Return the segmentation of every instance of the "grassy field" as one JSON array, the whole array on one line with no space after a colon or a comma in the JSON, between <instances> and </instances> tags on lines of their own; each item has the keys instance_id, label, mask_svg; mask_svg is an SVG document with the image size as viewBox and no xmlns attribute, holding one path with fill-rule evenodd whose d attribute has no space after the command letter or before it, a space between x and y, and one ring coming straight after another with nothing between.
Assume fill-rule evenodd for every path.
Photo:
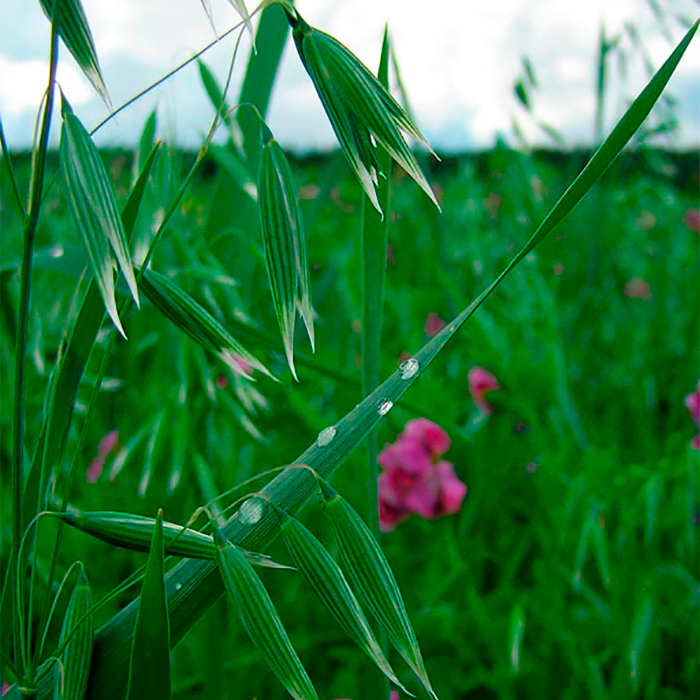
<instances>
[{"instance_id":1,"label":"grassy field","mask_svg":"<svg viewBox=\"0 0 700 700\"><path fill-rule=\"evenodd\" d=\"M392 412L379 432L379 446L394 442L408 420L425 417L441 426L452 440L445 456L469 491L458 513L433 520L410 517L380 539L406 601L434 688L442 700L508 698L684 699L699 696L699 453L689 446L697 430L683 401L699 381L700 251L697 227L698 154L682 159L646 148L621 160L548 241L529 257L467 324ZM65 455L79 464L71 501L85 510L121 510L185 522L197 506L257 473L291 462L361 399L359 364L361 328L359 190L339 155L294 162L306 225L314 308L317 314L315 356L298 332L297 384L286 367L269 293L259 232L242 225L241 195L227 199L216 193L233 186L210 165L192 186L159 249L152 267L174 279L226 325L243 320L255 330L245 344L281 379L278 384L259 374L251 385L183 336L146 302L123 320L130 341L118 340L81 450L74 452L105 342L97 344L78 394L77 415ZM428 315L449 321L499 273L583 164L578 155L533 156L500 147L486 155L445 160L430 176L442 216L411 181L394 173L380 379L425 343ZM86 258L57 187L50 189L37 235L27 388L27 445L38 439L46 387ZM284 691L251 645L240 623L220 600L173 651L174 698L282 699ZM359 698L369 661L343 634L297 573L264 569L261 575L322 698ZM21 224L3 178L2 229L2 500L8 502L12 372ZM75 559L83 561L96 600L144 563L147 557L66 530L59 554L60 573ZM137 242L148 242L165 193L175 190L186 156L171 151L162 156L136 227ZM361 447L342 466L332 484L362 512L366 507L367 459ZM477 366L492 372L502 388L487 394L493 413L481 412L469 392L468 372ZM130 154L105 155L121 203L131 179ZM327 544L331 541L318 506L306 509L304 520ZM99 626L137 594L130 589L97 613ZM52 551L39 549L38 578L46 577ZM397 657L395 666L409 689L424 697ZM95 463L101 439L113 430L117 439L103 449L104 464ZM278 541L269 552L278 562L290 563ZM2 539L9 541L9 513L3 506ZM3 545L2 572L10 552Z\"/></svg>"}]
</instances>

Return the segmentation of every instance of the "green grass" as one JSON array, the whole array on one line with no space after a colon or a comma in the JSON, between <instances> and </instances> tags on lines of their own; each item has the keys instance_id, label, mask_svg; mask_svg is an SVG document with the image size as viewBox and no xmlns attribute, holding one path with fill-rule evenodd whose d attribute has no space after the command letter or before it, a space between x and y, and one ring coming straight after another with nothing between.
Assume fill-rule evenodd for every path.
<instances>
[{"instance_id":1,"label":"green grass","mask_svg":"<svg viewBox=\"0 0 700 700\"><path fill-rule=\"evenodd\" d=\"M454 440L447 457L470 489L460 513L431 523L413 517L381 540L401 588L435 689L440 698L698 698L698 452L688 448L694 429L682 401L698 381L700 288L698 236L681 222L688 207L697 207L697 166L684 182L673 178L674 159L651 149L623 158L557 231L507 279L391 413L379 433L379 445L393 441L408 419L423 415L439 423ZM316 199L302 199L316 319L316 353L311 364L297 357L298 384L289 375L278 337L259 237L238 228L234 215L218 234L205 233L215 180L198 177L164 237L154 267L161 273L183 268L176 281L228 326L242 313L249 316L277 350L241 338L281 380L279 385L261 376L255 386L269 405L250 418L262 437L253 437L225 366L184 337L149 304L122 319L129 341L118 339L106 375L118 381L101 393L78 462L72 501L85 510L122 510L184 522L199 504L252 475L290 461L361 400L358 321L362 315L359 187L343 165L334 172L331 158L293 164L299 184L322 188ZM527 238L579 169L576 157L554 161L500 148L484 157L463 157L436 169L430 180L442 190L442 217L414 184L395 173L379 379L394 371L402 351L415 352L426 342L422 327L430 311L449 321L488 285ZM36 444L48 378L85 257L62 198L50 189L37 235L27 378L27 446ZM252 647L240 623L219 602L174 650L174 697L283 698L285 693ZM361 679L371 666L294 572L270 570L261 572L298 653L323 698L360 698ZM2 502L10 502L11 375L19 276L11 261L20 259L21 221L9 197L2 199L2 273ZM121 550L66 530L59 553L60 575L76 560L83 561L96 601L145 562L147 556ZM145 427L148 433L134 448L115 482L86 483L83 477L103 435L116 428L124 445ZM467 389L467 371L477 364L494 373L504 390L491 395L497 411L481 423ZM366 495L366 456L357 450L332 483L361 513ZM78 411L65 454L72 459L100 357L93 356L78 395ZM121 206L130 177L129 157L116 152L107 158ZM159 189L175 189L187 156L171 152L156 166L177 176L160 178ZM162 198L154 186L136 225L144 239ZM96 613L96 629L137 593L127 590ZM40 590L50 564L49 537L41 537L37 572ZM11 526L8 509L2 508L2 573L7 569ZM624 285L636 277L647 281L652 298L627 298ZM331 536L315 505L304 520L329 545ZM516 670L513 664L513 620L524 620ZM203 266L224 272L239 283L230 287L201 272ZM62 259L40 254L59 242L66 252ZM269 550L275 559L290 563L278 541ZM391 658L402 680L414 683L398 658ZM297 333L297 350L309 353L302 331ZM228 376L228 389L215 387L221 375ZM17 174L26 185L26 162Z\"/></svg>"}]
</instances>

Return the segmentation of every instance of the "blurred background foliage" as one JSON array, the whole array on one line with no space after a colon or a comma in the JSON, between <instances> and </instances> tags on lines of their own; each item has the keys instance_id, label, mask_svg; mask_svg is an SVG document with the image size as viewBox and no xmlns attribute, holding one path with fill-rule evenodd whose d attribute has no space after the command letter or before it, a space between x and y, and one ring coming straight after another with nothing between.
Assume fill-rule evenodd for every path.
<instances>
[{"instance_id":1,"label":"blurred background foliage","mask_svg":"<svg viewBox=\"0 0 700 700\"><path fill-rule=\"evenodd\" d=\"M539 247L474 317L389 416L380 433L380 445L393 441L408 419L425 416L442 426L454 441L446 456L469 490L460 513L431 522L412 517L381 539L407 603L435 690L441 698L658 698L664 700L698 697L699 461L689 442L696 432L683 401L699 379L700 263L697 224L699 158L642 147L622 158L551 239ZM256 473L290 462L361 399L359 364L361 324L359 189L337 153L293 160L305 218L317 329L316 355L298 334L297 384L286 369L267 284L260 235L244 210L253 199L231 191L218 161L207 161L158 250L152 267L170 275L237 335L282 381L245 382L183 336L148 304L123 320L129 341L118 340L79 464L86 477L103 435L118 430L118 440L94 483L81 478L72 491L75 504L87 510L124 510L184 522L198 505ZM443 210L442 217L400 171L394 172L381 376L393 371L402 355L424 344L428 313L449 321L502 269L585 162L583 152L519 152L500 145L490 152L423 163ZM27 392L27 445L36 442L46 385L86 260L56 187L50 190L37 236ZM173 653L174 698L282 698L285 694L222 601L199 622ZM299 654L323 697L359 697L360 679L370 666L296 574L285 570L262 572ZM21 227L2 167L0 286L3 405L0 448L3 502L8 502L11 386ZM63 570L76 559L84 561L96 600L144 562L147 556L120 550L73 531L64 533ZM157 166L137 228L137 247L145 245L192 155L166 148ZM367 462L361 448L341 468L333 485L363 512ZM488 396L496 411L484 418L468 395L467 372L478 365L495 374L503 389ZM104 152L121 203L132 180L132 153ZM101 360L97 351L88 367L66 456L72 459L89 389ZM128 592L99 611L98 626L131 599ZM22 192L29 174L29 157L16 159ZM308 517L310 527L329 543L323 518ZM9 513L3 506L2 539L9 540ZM51 552L43 551L37 571L45 576ZM270 554L288 564L283 547L276 542Z\"/></svg>"}]
</instances>

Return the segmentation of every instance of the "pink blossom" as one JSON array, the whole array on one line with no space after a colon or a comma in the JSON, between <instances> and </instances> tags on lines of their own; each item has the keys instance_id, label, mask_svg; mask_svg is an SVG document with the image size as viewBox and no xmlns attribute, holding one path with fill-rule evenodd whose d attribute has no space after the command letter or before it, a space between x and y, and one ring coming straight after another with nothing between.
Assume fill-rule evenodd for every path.
<instances>
[{"instance_id":1,"label":"pink blossom","mask_svg":"<svg viewBox=\"0 0 700 700\"><path fill-rule=\"evenodd\" d=\"M699 381L695 391L685 397L685 404L689 411L691 417L700 430L700 381Z\"/></svg>"},{"instance_id":2,"label":"pink blossom","mask_svg":"<svg viewBox=\"0 0 700 700\"><path fill-rule=\"evenodd\" d=\"M688 229L700 234L700 209L692 208L687 210L684 216L683 221Z\"/></svg>"},{"instance_id":3,"label":"pink blossom","mask_svg":"<svg viewBox=\"0 0 700 700\"><path fill-rule=\"evenodd\" d=\"M451 444L451 440L447 434L441 427L429 420L424 418L420 418L409 421L406 425L402 434L403 437L409 440L417 442L423 446L429 453L432 456L442 455L449 450Z\"/></svg>"},{"instance_id":4,"label":"pink blossom","mask_svg":"<svg viewBox=\"0 0 700 700\"><path fill-rule=\"evenodd\" d=\"M413 513L427 519L433 519L459 511L468 488L457 478L452 463L437 459L449 449L451 442L446 432L439 426L425 418L410 421L394 443L386 446L379 455L378 462L384 470L378 477L379 515L380 528L384 531L390 531Z\"/></svg>"},{"instance_id":5,"label":"pink blossom","mask_svg":"<svg viewBox=\"0 0 700 700\"><path fill-rule=\"evenodd\" d=\"M429 337L434 337L444 328L446 324L444 320L442 320L438 314L434 312L430 312L427 317L424 327L424 333Z\"/></svg>"},{"instance_id":6,"label":"pink blossom","mask_svg":"<svg viewBox=\"0 0 700 700\"><path fill-rule=\"evenodd\" d=\"M686 396L685 400L685 404L689 411L691 417L695 423L696 427L700 430L700 381L699 381L694 392ZM700 450L700 434L691 439L691 448L695 450Z\"/></svg>"},{"instance_id":7,"label":"pink blossom","mask_svg":"<svg viewBox=\"0 0 700 700\"><path fill-rule=\"evenodd\" d=\"M103 436L98 445L97 454L95 458L89 464L86 474L86 479L87 483L96 483L102 473L106 459L110 453L119 451L120 447L118 442L119 432L116 430L112 430Z\"/></svg>"},{"instance_id":8,"label":"pink blossom","mask_svg":"<svg viewBox=\"0 0 700 700\"><path fill-rule=\"evenodd\" d=\"M483 413L488 414L493 413L493 408L488 402L485 395L488 392L502 389L494 375L485 369L477 366L471 369L468 374L468 383L470 393L475 403Z\"/></svg>"},{"instance_id":9,"label":"pink blossom","mask_svg":"<svg viewBox=\"0 0 700 700\"><path fill-rule=\"evenodd\" d=\"M646 301L651 300L653 295L652 295L649 283L640 277L635 277L627 282L624 289L624 295L631 299L642 299Z\"/></svg>"}]
</instances>

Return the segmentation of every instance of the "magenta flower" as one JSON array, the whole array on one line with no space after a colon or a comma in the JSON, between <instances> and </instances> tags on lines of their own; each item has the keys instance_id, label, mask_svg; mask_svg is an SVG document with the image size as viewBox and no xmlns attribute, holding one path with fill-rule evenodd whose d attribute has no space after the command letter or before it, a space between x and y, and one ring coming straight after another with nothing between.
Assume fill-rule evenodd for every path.
<instances>
[{"instance_id":1,"label":"magenta flower","mask_svg":"<svg viewBox=\"0 0 700 700\"><path fill-rule=\"evenodd\" d=\"M477 407L486 415L493 413L493 408L489 403L485 396L489 392L501 389L501 387L494 375L482 367L477 366L471 369L468 374L468 379L469 391Z\"/></svg>"},{"instance_id":2,"label":"magenta flower","mask_svg":"<svg viewBox=\"0 0 700 700\"><path fill-rule=\"evenodd\" d=\"M105 461L109 454L113 452L117 452L120 448L118 440L119 434L118 430L112 430L102 437L98 445L97 455L89 464L86 474L86 479L87 483L96 483L103 472Z\"/></svg>"},{"instance_id":3,"label":"magenta flower","mask_svg":"<svg viewBox=\"0 0 700 700\"><path fill-rule=\"evenodd\" d=\"M700 209L692 208L687 210L684 216L683 221L688 229L700 234Z\"/></svg>"},{"instance_id":4,"label":"magenta flower","mask_svg":"<svg viewBox=\"0 0 700 700\"><path fill-rule=\"evenodd\" d=\"M409 421L395 443L385 446L377 460L384 470L378 477L379 515L380 528L384 531L390 531L413 513L427 519L432 519L458 512L468 489L456 475L452 464L439 458L450 448L451 440L444 430L428 419L421 418Z\"/></svg>"},{"instance_id":5,"label":"magenta flower","mask_svg":"<svg viewBox=\"0 0 700 700\"><path fill-rule=\"evenodd\" d=\"M435 336L445 327L446 323L442 320L438 314L434 312L430 312L427 317L424 327L424 333L431 338Z\"/></svg>"},{"instance_id":6,"label":"magenta flower","mask_svg":"<svg viewBox=\"0 0 700 700\"><path fill-rule=\"evenodd\" d=\"M699 381L694 392L686 396L685 400L685 404L689 411L690 416L695 423L697 429L700 430L700 381ZM700 450L700 434L694 437L691 441L691 447L695 450Z\"/></svg>"}]
</instances>

